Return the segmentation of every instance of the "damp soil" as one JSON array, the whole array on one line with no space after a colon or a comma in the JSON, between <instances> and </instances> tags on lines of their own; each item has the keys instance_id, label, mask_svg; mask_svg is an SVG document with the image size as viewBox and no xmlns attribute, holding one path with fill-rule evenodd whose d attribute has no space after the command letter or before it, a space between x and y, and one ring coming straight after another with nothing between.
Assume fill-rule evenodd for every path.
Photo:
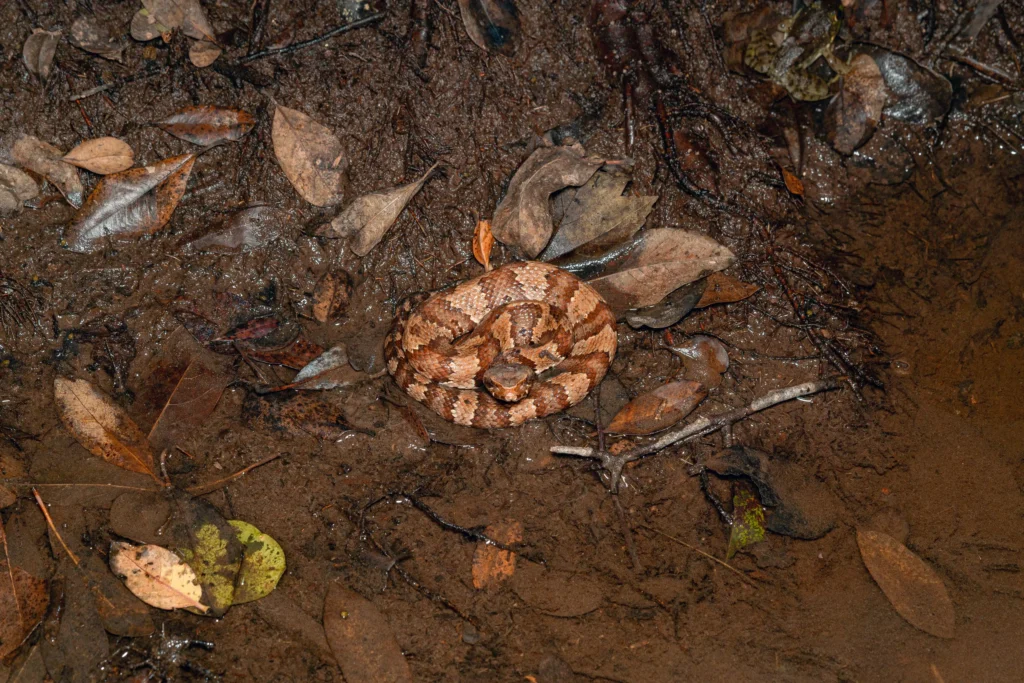
<instances>
[{"instance_id":1,"label":"damp soil","mask_svg":"<svg viewBox=\"0 0 1024 683\"><path fill-rule=\"evenodd\" d=\"M722 565L730 533L690 467L723 447L722 434L677 446L627 467L617 506L592 462L551 456L550 445L594 445L595 428L633 396L687 373L660 333L620 327L620 352L600 392L567 413L513 429L490 432L448 425L402 395L387 376L341 391L263 399L251 387L290 381L292 371L224 356L238 376L208 420L180 436L165 465L179 489L217 480L272 455L281 456L203 497L229 518L247 520L280 541L289 566L275 593L216 619L154 610L158 633L134 639L110 636L82 606L73 572L25 485L37 485L63 538L81 554L104 559L114 537L109 507L122 490L148 482L94 458L61 425L53 401L54 377L83 377L113 395L146 432L173 385L160 360L184 333L177 310L199 311L227 328L258 316L278 319L277 343L299 333L327 348L343 342L358 370L382 370L381 345L398 301L418 291L441 288L482 272L470 249L475 220L490 213L539 134L575 120L589 153L624 157L622 92L601 67L586 20L589 2L520 2L523 40L515 56L488 55L467 39L456 2L431 3L433 33L425 68L416 64L406 40L410 3L391 2L382 22L301 51L260 61L261 87L188 65L183 40L130 46L123 66L61 44L53 76L42 86L21 64L21 45L34 26L67 29L77 13L93 13L123 29L137 8L133 3L4 3L0 8L0 155L26 132L67 150L82 139L110 134L128 141L143 164L192 149L149 124L187 105L214 104L252 111L258 124L246 139L205 152L169 225L158 234L82 256L60 246L72 209L59 200L1 222L0 271L29 289L32 315L0 332L0 473L19 495L3 512L11 563L50 581L51 609L32 640L68 680L190 680L343 681L319 628L327 585L336 579L367 598L384 614L418 681L659 681L704 680L1015 681L1024 669L1024 524L1024 168L1008 134L1021 139L1020 77L989 105L965 105L987 79L965 66L942 61L960 99L940 125L916 126L886 121L860 156L842 158L811 133L803 163L804 197L747 182L765 162L722 158L717 189L772 217L781 242L850 283L823 330L849 340L853 361L885 386L861 383L758 414L734 426L731 442L763 450L827 489L835 527L816 541L771 534ZM437 160L443 167L365 259L313 233L334 214L300 200L274 159L269 129L275 103L302 110L336 132L349 156L349 197L416 179ZM770 389L838 373L807 337L778 288L768 287L748 302L697 310L668 331L673 338L710 332L728 343L733 365L701 410L744 405ZM772 123L791 109L754 76L727 71L720 58L723 3L695 7L653 3L645 20L657 27L689 87L750 126L769 158L794 168ZM638 102L632 190L661 196L646 226L693 229L723 240L742 256L735 275L753 281L765 273L749 227L682 189L668 170L650 101ZM927 562L945 583L956 612L955 635L947 641L915 629L896 613L859 559L857 528L885 530ZM471 571L476 544L436 523L399 494L411 495L446 521L469 529L518 521L526 549L511 580L491 590L475 589ZM188 252L181 245L251 203L285 209L284 237L266 248L235 255ZM267 25L266 46L304 39L345 22L336 3L275 2ZM1014 71L1004 35L1024 36L1021 6L1006 2L971 54ZM325 274L345 270L354 286L345 315L326 325L310 318L311 294ZM923 29L909 8L888 4L897 17L868 37L913 54L923 54ZM216 28L245 51L248 2L204 3ZM155 65L172 68L77 101L70 96ZM939 13L939 36L966 10L958 4ZM317 421L356 428L325 436ZM516 258L499 244L493 256L499 264ZM712 478L710 492L728 495L728 483ZM210 647L173 645L173 638L205 641Z\"/></svg>"}]
</instances>

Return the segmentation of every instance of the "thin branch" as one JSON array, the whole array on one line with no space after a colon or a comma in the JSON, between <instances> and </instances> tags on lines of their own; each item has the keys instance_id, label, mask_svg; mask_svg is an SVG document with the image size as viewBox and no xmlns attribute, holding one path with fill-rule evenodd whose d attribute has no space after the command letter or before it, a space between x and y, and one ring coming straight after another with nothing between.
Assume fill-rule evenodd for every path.
<instances>
[{"instance_id":1,"label":"thin branch","mask_svg":"<svg viewBox=\"0 0 1024 683\"><path fill-rule=\"evenodd\" d=\"M280 457L280 454L275 454L242 469L226 477L206 484L198 485L185 489L190 493L196 496L203 495L214 491L246 474L256 468L273 461Z\"/></svg>"},{"instance_id":2,"label":"thin branch","mask_svg":"<svg viewBox=\"0 0 1024 683\"><path fill-rule=\"evenodd\" d=\"M253 61L280 54L288 54L323 42L338 35L354 30L368 26L379 21L385 17L386 13L375 13L357 21L336 27L317 37L282 47L265 49L242 57L236 63L245 64Z\"/></svg>"},{"instance_id":3,"label":"thin branch","mask_svg":"<svg viewBox=\"0 0 1024 683\"><path fill-rule=\"evenodd\" d=\"M51 530L76 566L79 566L79 560L66 544L59 532L56 528L45 504L37 490L33 487L32 492Z\"/></svg>"},{"instance_id":4,"label":"thin branch","mask_svg":"<svg viewBox=\"0 0 1024 683\"><path fill-rule=\"evenodd\" d=\"M647 530L664 537L697 553L729 570L741 578L752 587L757 588L757 585L743 572L724 561L682 540L646 525L640 525L640 528Z\"/></svg>"}]
</instances>

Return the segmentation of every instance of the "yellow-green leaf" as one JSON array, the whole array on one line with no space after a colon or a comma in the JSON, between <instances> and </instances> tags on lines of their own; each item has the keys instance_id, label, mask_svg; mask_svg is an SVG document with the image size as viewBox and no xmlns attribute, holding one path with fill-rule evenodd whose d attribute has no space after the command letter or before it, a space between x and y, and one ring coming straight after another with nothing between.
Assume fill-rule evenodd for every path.
<instances>
[{"instance_id":1,"label":"yellow-green leaf","mask_svg":"<svg viewBox=\"0 0 1024 683\"><path fill-rule=\"evenodd\" d=\"M743 487L734 494L733 520L727 555L727 559L731 559L739 550L764 540L765 536L765 514L764 509L757 497L750 489Z\"/></svg>"},{"instance_id":2,"label":"yellow-green leaf","mask_svg":"<svg viewBox=\"0 0 1024 683\"><path fill-rule=\"evenodd\" d=\"M236 529L238 538L245 548L240 570L236 580L233 599L235 605L259 599L266 596L274 590L286 568L284 551L276 540L249 523L239 520L228 520L229 524Z\"/></svg>"}]
</instances>

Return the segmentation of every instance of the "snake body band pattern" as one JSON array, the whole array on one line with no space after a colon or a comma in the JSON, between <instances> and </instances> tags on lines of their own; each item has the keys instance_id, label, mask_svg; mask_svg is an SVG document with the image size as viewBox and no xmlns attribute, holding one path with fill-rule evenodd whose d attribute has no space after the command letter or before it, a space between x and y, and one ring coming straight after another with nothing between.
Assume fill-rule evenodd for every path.
<instances>
[{"instance_id":1,"label":"snake body band pattern","mask_svg":"<svg viewBox=\"0 0 1024 683\"><path fill-rule=\"evenodd\" d=\"M384 345L388 371L407 394L429 407L445 419L461 425L484 428L510 427L565 410L580 401L602 381L618 349L614 315L597 292L578 278L550 264L535 262L512 263L438 293L414 296L400 305Z\"/></svg>"}]
</instances>

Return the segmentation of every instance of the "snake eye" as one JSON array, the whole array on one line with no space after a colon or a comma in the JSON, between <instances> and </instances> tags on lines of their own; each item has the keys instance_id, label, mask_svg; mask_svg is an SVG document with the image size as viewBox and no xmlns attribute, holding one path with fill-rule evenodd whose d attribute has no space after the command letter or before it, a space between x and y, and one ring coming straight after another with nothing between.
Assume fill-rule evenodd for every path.
<instances>
[{"instance_id":1,"label":"snake eye","mask_svg":"<svg viewBox=\"0 0 1024 683\"><path fill-rule=\"evenodd\" d=\"M532 369L524 365L499 363L493 365L486 370L482 378L483 385L495 399L505 402L518 402L527 395L532 387L535 375Z\"/></svg>"}]
</instances>

